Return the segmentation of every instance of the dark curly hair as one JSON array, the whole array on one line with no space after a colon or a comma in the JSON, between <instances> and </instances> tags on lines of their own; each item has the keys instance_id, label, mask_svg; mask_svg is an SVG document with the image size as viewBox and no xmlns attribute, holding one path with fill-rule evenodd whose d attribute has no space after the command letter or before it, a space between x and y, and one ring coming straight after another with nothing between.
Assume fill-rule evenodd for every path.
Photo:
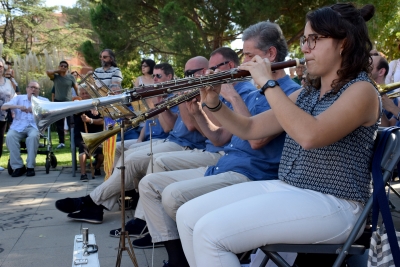
<instances>
[{"instance_id":1,"label":"dark curly hair","mask_svg":"<svg viewBox=\"0 0 400 267\"><path fill-rule=\"evenodd\" d=\"M305 22L309 22L311 27L316 33L340 40L344 40L342 54L341 52L342 62L341 66L337 73L340 78L333 80L331 87L335 93L345 84L356 77L362 71L369 73L371 72L371 64L372 60L369 53L372 48L372 44L369 38L367 27L365 22L372 18L375 12L374 5L366 5L358 10L353 4L347 3L340 3L325 7L307 13ZM317 88L321 88L321 81L320 77L311 77L308 73L305 84L306 90L311 90L310 86Z\"/></svg>"},{"instance_id":2,"label":"dark curly hair","mask_svg":"<svg viewBox=\"0 0 400 267\"><path fill-rule=\"evenodd\" d=\"M148 64L146 65L150 67L149 74L153 74L153 70L155 65L155 62L151 59L142 59L140 67L141 70L141 67L143 64L144 63Z\"/></svg>"}]
</instances>

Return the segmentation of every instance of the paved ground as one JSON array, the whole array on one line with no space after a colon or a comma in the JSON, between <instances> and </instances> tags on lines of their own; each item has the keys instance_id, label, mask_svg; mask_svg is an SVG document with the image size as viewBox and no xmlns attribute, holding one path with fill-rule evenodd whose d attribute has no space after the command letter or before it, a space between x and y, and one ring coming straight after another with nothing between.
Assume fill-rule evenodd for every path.
<instances>
[{"instance_id":1,"label":"paved ground","mask_svg":"<svg viewBox=\"0 0 400 267\"><path fill-rule=\"evenodd\" d=\"M65 214L55 209L54 202L58 199L69 197L77 197L86 195L101 182L103 177L84 183L79 181L79 175L72 177L71 168L58 168L45 175L44 169L37 169L35 177L28 177L12 178L6 171L0 172L0 267L53 267L72 266L73 244L75 234L80 234L81 228L88 227L90 233L95 234L97 244L99 248L99 254L100 265L104 267L115 266L119 239L110 237L109 230L120 227L120 213L117 207L111 212L106 211L103 223L97 225L72 221L68 220ZM153 266L162 266L162 260L167 258L165 248L156 248L154 252L154 265L152 265L152 250L135 249L134 251L140 267ZM123 252L122 266L133 266L127 252ZM397 230L400 231L400 213L394 211L393 216ZM400 198L393 196L392 201L400 211ZM126 214L126 220L132 218L133 212L129 210ZM400 191L400 182L395 182L394 187Z\"/></svg>"},{"instance_id":2,"label":"paved ground","mask_svg":"<svg viewBox=\"0 0 400 267\"><path fill-rule=\"evenodd\" d=\"M58 168L47 175L43 169L37 169L35 177L28 177L12 178L6 171L0 172L0 267L53 267L72 266L74 236L80 234L81 228L88 227L90 233L95 234L96 242L99 247L99 257L100 265L104 267L115 266L119 239L110 237L109 230L121 227L121 221L120 212L117 207L111 212L105 211L104 222L100 224L91 224L72 221L67 218L65 213L60 212L54 207L55 200L67 197L77 197L86 195L102 182L103 177L84 183L79 181L79 175L72 177L71 168ZM134 252L140 267L152 266L152 250L135 249ZM156 248L154 254L154 266L162 266L163 259L167 259L165 248ZM123 257L121 266L133 266L126 250ZM132 219L133 211L127 211L126 220Z\"/></svg>"}]
</instances>

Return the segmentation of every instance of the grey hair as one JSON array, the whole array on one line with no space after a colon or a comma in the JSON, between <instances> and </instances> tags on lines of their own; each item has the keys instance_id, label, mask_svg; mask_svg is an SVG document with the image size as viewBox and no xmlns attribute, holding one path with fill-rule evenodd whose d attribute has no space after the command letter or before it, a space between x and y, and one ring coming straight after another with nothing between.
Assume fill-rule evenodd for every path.
<instances>
[{"instance_id":1,"label":"grey hair","mask_svg":"<svg viewBox=\"0 0 400 267\"><path fill-rule=\"evenodd\" d=\"M6 66L5 62L3 58L0 58L0 62L4 63L3 64L3 73L0 75L3 76L4 75L6 70Z\"/></svg>"},{"instance_id":2,"label":"grey hair","mask_svg":"<svg viewBox=\"0 0 400 267\"><path fill-rule=\"evenodd\" d=\"M254 40L257 42L256 47L258 49L265 52L272 46L277 49L277 56L276 61L279 62L284 61L288 53L288 49L286 40L279 25L268 21L265 21L252 25L245 30L242 35L242 41Z\"/></svg>"},{"instance_id":3,"label":"grey hair","mask_svg":"<svg viewBox=\"0 0 400 267\"><path fill-rule=\"evenodd\" d=\"M78 95L82 89L83 90L87 91L86 89L87 85L84 83L80 83L82 84L79 84L78 89Z\"/></svg>"}]
</instances>

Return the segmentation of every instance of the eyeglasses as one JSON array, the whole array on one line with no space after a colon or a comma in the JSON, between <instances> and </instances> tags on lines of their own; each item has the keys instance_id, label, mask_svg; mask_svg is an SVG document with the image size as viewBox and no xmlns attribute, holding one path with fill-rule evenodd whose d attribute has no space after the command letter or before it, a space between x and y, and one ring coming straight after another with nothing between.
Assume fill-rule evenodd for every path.
<instances>
[{"instance_id":1,"label":"eyeglasses","mask_svg":"<svg viewBox=\"0 0 400 267\"><path fill-rule=\"evenodd\" d=\"M61 68L68 68L68 66L66 65L60 65Z\"/></svg>"},{"instance_id":2,"label":"eyeglasses","mask_svg":"<svg viewBox=\"0 0 400 267\"><path fill-rule=\"evenodd\" d=\"M185 77L189 77L192 76L197 72L204 69L205 68L198 68L200 69L196 69L190 70L190 69L185 71L184 74Z\"/></svg>"},{"instance_id":3,"label":"eyeglasses","mask_svg":"<svg viewBox=\"0 0 400 267\"><path fill-rule=\"evenodd\" d=\"M152 75L153 79L156 78L160 79L164 76L161 74L154 74Z\"/></svg>"},{"instance_id":4,"label":"eyeglasses","mask_svg":"<svg viewBox=\"0 0 400 267\"><path fill-rule=\"evenodd\" d=\"M210 67L208 68L214 71L218 68L224 65L229 63L231 61L226 61L224 62L223 62L212 67Z\"/></svg>"},{"instance_id":5,"label":"eyeglasses","mask_svg":"<svg viewBox=\"0 0 400 267\"><path fill-rule=\"evenodd\" d=\"M308 37L304 36L303 35L300 39L300 44L301 48L307 41L308 48L311 50L313 50L315 48L317 40L324 38L331 38L330 36L326 36L315 34L309 34Z\"/></svg>"},{"instance_id":6,"label":"eyeglasses","mask_svg":"<svg viewBox=\"0 0 400 267\"><path fill-rule=\"evenodd\" d=\"M28 86L28 88L32 89L39 90L40 88L33 86Z\"/></svg>"},{"instance_id":7,"label":"eyeglasses","mask_svg":"<svg viewBox=\"0 0 400 267\"><path fill-rule=\"evenodd\" d=\"M103 55L105 56L100 56L99 59L105 59L111 56Z\"/></svg>"},{"instance_id":8,"label":"eyeglasses","mask_svg":"<svg viewBox=\"0 0 400 267\"><path fill-rule=\"evenodd\" d=\"M143 68L150 67L148 65L144 65L140 66Z\"/></svg>"}]
</instances>

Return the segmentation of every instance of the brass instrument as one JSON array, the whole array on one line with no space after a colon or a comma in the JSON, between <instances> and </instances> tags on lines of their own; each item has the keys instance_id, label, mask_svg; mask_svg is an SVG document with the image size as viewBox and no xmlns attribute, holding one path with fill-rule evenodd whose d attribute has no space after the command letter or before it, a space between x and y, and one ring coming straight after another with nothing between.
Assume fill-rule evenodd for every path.
<instances>
[{"instance_id":1,"label":"brass instrument","mask_svg":"<svg viewBox=\"0 0 400 267\"><path fill-rule=\"evenodd\" d=\"M123 92L119 85L112 84L108 87L99 79L97 77L94 73L90 73L84 77L79 76L80 80L79 86L83 87L89 94L93 98L105 97L109 95L114 95L119 94ZM122 117L136 117L135 113L131 111L128 107L120 103L116 103L108 106L100 108L99 111L103 117L109 117L115 120ZM119 86L118 90L113 90L111 86Z\"/></svg>"},{"instance_id":2,"label":"brass instrument","mask_svg":"<svg viewBox=\"0 0 400 267\"><path fill-rule=\"evenodd\" d=\"M385 85L378 85L378 89L381 95L387 94L388 93L396 89L400 88L400 82L394 82L396 83L392 83ZM389 94L388 95L389 97Z\"/></svg>"},{"instance_id":3,"label":"brass instrument","mask_svg":"<svg viewBox=\"0 0 400 267\"><path fill-rule=\"evenodd\" d=\"M165 111L166 110L192 99L200 94L200 89L194 89L186 94L179 95L172 98L166 100L159 104L154 108L147 111L139 115L135 118L126 123L126 127L130 127L135 128L141 123ZM94 152L99 145L109 138L121 131L121 126L117 126L112 129L96 133L81 133L84 142L87 147L88 152L91 154Z\"/></svg>"},{"instance_id":4,"label":"brass instrument","mask_svg":"<svg viewBox=\"0 0 400 267\"><path fill-rule=\"evenodd\" d=\"M391 99L400 97L400 92L395 92L391 93L388 93L387 96Z\"/></svg>"},{"instance_id":5,"label":"brass instrument","mask_svg":"<svg viewBox=\"0 0 400 267\"><path fill-rule=\"evenodd\" d=\"M112 95L95 99L79 101L78 103L74 102L57 102L57 103L42 101L34 97L32 99L32 112L40 132L44 131L48 126L58 120L76 113L82 112L92 108L98 108L111 105L117 103L127 104L131 102L159 95L167 95L176 91L194 89L200 87L211 86L248 80L251 79L249 71L235 69L220 72L205 76L195 77L190 77L156 84L137 87L118 95ZM305 64L305 59L296 59L283 62L271 63L271 70L276 70Z\"/></svg>"}]
</instances>

